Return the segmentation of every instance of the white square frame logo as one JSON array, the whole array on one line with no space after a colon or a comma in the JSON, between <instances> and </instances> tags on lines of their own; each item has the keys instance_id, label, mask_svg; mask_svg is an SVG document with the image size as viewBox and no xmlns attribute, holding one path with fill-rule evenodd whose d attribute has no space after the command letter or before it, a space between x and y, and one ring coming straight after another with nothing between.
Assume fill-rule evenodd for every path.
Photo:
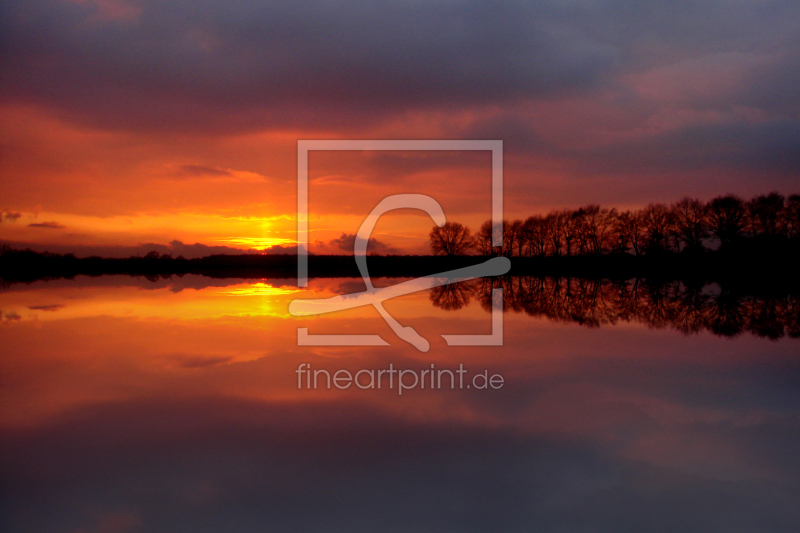
<instances>
[{"instance_id":1,"label":"white square frame logo","mask_svg":"<svg viewBox=\"0 0 800 533\"><path fill-rule=\"evenodd\" d=\"M492 247L501 247L503 242L502 228L503 214L503 140L297 140L297 245L298 287L308 286L309 209L308 194L309 188L308 167L309 151L322 151L491 151L491 171ZM448 345L502 345L502 289L492 289L492 333L488 335L443 335ZM310 335L307 328L298 328L298 345L330 346L377 345L389 345L379 335Z\"/></svg>"}]
</instances>

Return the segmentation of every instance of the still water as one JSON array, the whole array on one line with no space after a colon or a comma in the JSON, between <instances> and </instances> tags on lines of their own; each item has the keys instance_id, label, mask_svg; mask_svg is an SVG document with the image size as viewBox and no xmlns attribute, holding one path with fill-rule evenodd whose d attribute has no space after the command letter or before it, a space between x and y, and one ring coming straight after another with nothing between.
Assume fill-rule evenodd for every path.
<instances>
[{"instance_id":1,"label":"still water","mask_svg":"<svg viewBox=\"0 0 800 533\"><path fill-rule=\"evenodd\" d=\"M733 531L800 531L800 348L797 298L736 298L717 288L513 278L501 283L477 282L396 298L384 306L403 325L413 327L432 344L427 354L398 339L372 307L298 319L287 314L288 303L295 298L320 298L364 289L359 279L317 279L301 290L290 280L218 280L192 276L154 281L112 276L11 285L0 291L0 457L2 530L35 532L492 531ZM440 388L338 387L298 387L298 366L330 372L387 369L456 369L502 376L502 387L454 387L448 378ZM491 286L504 287L503 347L447 347L441 334L490 334ZM378 334L391 345L368 347L296 346L299 326L314 334Z\"/></svg>"}]
</instances>

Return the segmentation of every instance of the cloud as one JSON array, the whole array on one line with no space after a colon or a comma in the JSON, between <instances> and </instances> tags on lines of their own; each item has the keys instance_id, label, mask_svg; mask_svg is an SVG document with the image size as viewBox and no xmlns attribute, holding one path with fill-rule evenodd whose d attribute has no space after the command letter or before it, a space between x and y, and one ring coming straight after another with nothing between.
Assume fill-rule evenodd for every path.
<instances>
[{"instance_id":1,"label":"cloud","mask_svg":"<svg viewBox=\"0 0 800 533\"><path fill-rule=\"evenodd\" d=\"M353 253L356 239L356 234L348 234L343 232L339 238L333 239L327 243L335 249L349 253ZM367 249L368 253L385 254L395 253L397 251L393 247L374 238L369 239Z\"/></svg>"},{"instance_id":2,"label":"cloud","mask_svg":"<svg viewBox=\"0 0 800 533\"><path fill-rule=\"evenodd\" d=\"M234 255L239 255L253 253L265 253L270 255L285 254L296 254L297 246L273 246L264 250L250 249L242 249L225 246L211 246L199 243L187 244L177 240L174 240L169 243L168 252L176 256L182 255L187 258L193 258L219 254ZM155 249L160 245L150 244L139 245L139 248L155 247Z\"/></svg>"},{"instance_id":3,"label":"cloud","mask_svg":"<svg viewBox=\"0 0 800 533\"><path fill-rule=\"evenodd\" d=\"M74 254L78 257L89 257L94 256L116 258L125 258L135 256L143 256L152 251L177 257L182 256L187 259L199 258L214 255L233 255L256 254L279 255L286 254L293 255L297 253L297 246L274 246L263 250L253 249L243 249L220 245L208 245L200 243L186 244L178 240L174 240L167 244L151 243L142 243L135 246L72 245L68 244L55 244L9 241L0 240L0 244L5 244L14 249L30 249L37 252L46 252L62 254Z\"/></svg>"},{"instance_id":4,"label":"cloud","mask_svg":"<svg viewBox=\"0 0 800 533\"><path fill-rule=\"evenodd\" d=\"M279 124L341 125L344 121L370 123L410 109L480 105L582 90L602 83L619 62L619 50L580 26L591 18L569 22L572 14L555 5L511 4L386 2L377 10L371 4L316 1L304 4L246 1L232 5L208 0L195 3L188 11L184 1L142 1L135 24L98 18L90 4L36 0L9 6L2 27L5 100L48 105L80 120L124 129L192 129L201 125L229 126L236 129Z\"/></svg>"},{"instance_id":5,"label":"cloud","mask_svg":"<svg viewBox=\"0 0 800 533\"><path fill-rule=\"evenodd\" d=\"M298 249L297 245L286 246L280 245L275 245L265 249L261 252L270 255L286 255L284 254L292 255L296 255Z\"/></svg>"},{"instance_id":6,"label":"cloud","mask_svg":"<svg viewBox=\"0 0 800 533\"><path fill-rule=\"evenodd\" d=\"M186 244L178 240L173 240L167 245L152 243L148 243L140 244L135 247L123 247L125 253L124 257L135 255L143 255L151 251L156 251L162 254L168 254L174 257L182 256L188 259L195 258L206 257L212 255L233 255L256 254L266 253L270 255L281 254L296 254L296 247L291 247L275 246L264 250L252 249L243 249L220 245L208 245L200 243Z\"/></svg>"},{"instance_id":7,"label":"cloud","mask_svg":"<svg viewBox=\"0 0 800 533\"><path fill-rule=\"evenodd\" d=\"M198 165L183 165L180 170L181 170L180 175L190 177L226 177L232 175L230 171L221 168Z\"/></svg>"},{"instance_id":8,"label":"cloud","mask_svg":"<svg viewBox=\"0 0 800 533\"><path fill-rule=\"evenodd\" d=\"M313 132L315 138L497 138L505 141L508 208L521 210L590 201L608 204L670 200L683 194L709 196L732 190L745 195L787 186L800 169L796 156L800 109L799 3L785 1L648 3L543 0L539 2L384 2L378 7L371 3L315 0L306 3L200 0L191 4L181 0L93 1L30 0L5 3L0 21L0 104L75 124L145 135L131 158L146 168L172 169L176 178L208 178L208 188L241 178L239 159L253 153L252 141L241 133L265 129L266 164L251 164L260 174L294 179L294 139ZM457 167L444 153L412 158L390 152L327 174L329 191L343 190L341 182L375 185L414 188L438 170ZM26 174L53 181L48 193L28 192L28 203L53 204L69 180L49 177L50 166L75 164L40 151L45 142L25 143L16 138L6 145L27 144L16 188L24 188ZM181 183L170 183L176 192L155 197L131 194L125 210L150 211L167 197L188 205L209 201L250 201L233 192L180 191ZM472 177L458 168L459 185L446 193L459 198L453 209L471 214L482 208ZM130 179L138 171L116 172L117 161L98 171L91 154L80 164L105 185ZM361 212L364 195L343 201L331 193L330 211ZM110 161L119 155L115 144L99 147ZM116 210L114 202L90 202L91 209ZM150 153L154 132L168 140ZM159 160L163 153L179 153L178 163ZM487 168L483 162L465 161L464 168ZM276 209L289 210L284 192Z\"/></svg>"},{"instance_id":9,"label":"cloud","mask_svg":"<svg viewBox=\"0 0 800 533\"><path fill-rule=\"evenodd\" d=\"M0 321L10 322L15 321L19 321L23 318L19 314L14 311L4 312L0 310Z\"/></svg>"},{"instance_id":10,"label":"cloud","mask_svg":"<svg viewBox=\"0 0 800 533\"><path fill-rule=\"evenodd\" d=\"M52 312L57 311L65 306L62 304L52 304L48 305L43 305L29 306L28 308L32 310L36 310Z\"/></svg>"},{"instance_id":11,"label":"cloud","mask_svg":"<svg viewBox=\"0 0 800 533\"><path fill-rule=\"evenodd\" d=\"M53 110L70 120L113 129L227 133L256 129L304 128L336 134L380 127L393 131L415 117L427 117L423 127L428 136L509 139L509 154L526 150L564 158L552 136L574 115L570 134L589 150L653 133L653 122L691 115L700 123L683 127L712 125L717 116L746 111L770 121L790 121L797 125L800 57L796 47L800 4L768 1L758 6L735 2L650 5L633 8L626 1L505 3L454 2L434 3L384 2L379 9L367 3L314 1L302 4L245 0L231 5L212 0L199 0L189 11L181 0L141 0L122 10L129 3L33 0L7 4L0 26L4 78L0 98L6 104L31 104ZM195 164L179 167L182 177L223 177L231 174L225 168ZM385 164L377 179L398 179L403 169ZM772 139L778 146L790 142L791 127ZM585 99L585 109L564 109L575 98ZM528 113L531 102L549 106L544 112Z\"/></svg>"},{"instance_id":12,"label":"cloud","mask_svg":"<svg viewBox=\"0 0 800 533\"><path fill-rule=\"evenodd\" d=\"M4 221L14 222L19 219L23 215L19 212L13 212L7 211L4 213L0 212L0 222Z\"/></svg>"},{"instance_id":13,"label":"cloud","mask_svg":"<svg viewBox=\"0 0 800 533\"><path fill-rule=\"evenodd\" d=\"M667 4L631 7L628 2L516 2L512 3L387 1L377 8L371 3L314 1L301 3L247 0L233 4L210 0L193 1L191 9L181 0L141 0L128 18L100 14L94 2L31 1L8 4L0 28L2 37L3 101L47 105L74 119L116 128L196 131L199 126L239 129L301 125L342 128L356 124L374 124L413 110L461 110L479 107L511 106L523 100L560 99L571 95L614 91L619 98L632 97L622 81L626 76L660 70L676 77L680 100L707 97L719 80L708 78L703 57L715 57L737 69L736 58L760 54L759 62L770 76L747 76L747 70L737 71L733 103L760 100L764 106L798 108L789 89L797 86L796 36L800 9L796 3L684 3L679 9ZM685 80L699 75L702 84L685 84ZM689 68L669 69L684 62Z\"/></svg>"},{"instance_id":14,"label":"cloud","mask_svg":"<svg viewBox=\"0 0 800 533\"><path fill-rule=\"evenodd\" d=\"M30 227L42 228L55 229L62 229L66 227L61 224L54 221L46 221L48 222L35 223L31 223L27 225Z\"/></svg>"},{"instance_id":15,"label":"cloud","mask_svg":"<svg viewBox=\"0 0 800 533\"><path fill-rule=\"evenodd\" d=\"M216 366L230 362L233 358L230 356L213 356L191 355L181 355L176 357L180 366L186 368L201 368L213 366Z\"/></svg>"}]
</instances>

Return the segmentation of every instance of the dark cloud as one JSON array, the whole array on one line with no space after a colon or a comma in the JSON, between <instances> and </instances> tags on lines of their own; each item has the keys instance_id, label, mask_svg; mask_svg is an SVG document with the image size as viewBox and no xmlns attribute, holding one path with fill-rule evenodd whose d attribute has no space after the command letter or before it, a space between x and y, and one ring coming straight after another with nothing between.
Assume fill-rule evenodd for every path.
<instances>
[{"instance_id":1,"label":"dark cloud","mask_svg":"<svg viewBox=\"0 0 800 533\"><path fill-rule=\"evenodd\" d=\"M606 142L599 146L566 146L545 138L532 122L510 115L499 115L490 119L475 122L461 132L467 138L504 138L504 153L519 162L523 157L532 160L530 172L509 176L506 193L513 193L509 199L513 205L515 194L525 195L532 185L547 186L546 180L538 183L531 181L549 162L556 162L559 174L572 181L599 177L609 185L614 179L624 183L621 188L658 187L676 201L682 191L694 190L695 194L712 196L734 190L747 194L763 192L765 179L771 182L768 186L792 193L797 187L797 177L800 173L800 122L787 118L753 121L740 118L714 123L703 122L686 124L673 129L636 136L625 136L614 142ZM589 187L584 191L571 189L571 202L598 201L612 205L625 200L624 190L611 188ZM724 176L725 188L713 179L703 183L697 183L697 171ZM644 195L654 198L653 191ZM587 124L587 130L597 126ZM590 196L581 199L584 192Z\"/></svg>"},{"instance_id":2,"label":"dark cloud","mask_svg":"<svg viewBox=\"0 0 800 533\"><path fill-rule=\"evenodd\" d=\"M57 311L65 306L62 304L52 304L48 305L44 305L30 306L28 308L32 310L48 311L50 312Z\"/></svg>"},{"instance_id":3,"label":"dark cloud","mask_svg":"<svg viewBox=\"0 0 800 533\"><path fill-rule=\"evenodd\" d=\"M340 151L330 152L318 151L309 157L310 179L327 178L331 169L346 169L345 174L335 176L336 183L345 183L362 184L366 183L387 184L407 186L413 182L413 177L419 173L444 172L466 172L476 169L485 169L488 173L491 168L491 153L487 151L391 151L362 151L350 152ZM499 139L503 136L479 137L485 139Z\"/></svg>"},{"instance_id":4,"label":"dark cloud","mask_svg":"<svg viewBox=\"0 0 800 533\"><path fill-rule=\"evenodd\" d=\"M175 257L182 256L189 258L201 257L219 254L231 254L236 255L255 252L255 250L243 250L226 246L211 246L199 243L189 244L185 244L178 240L173 240L166 246L153 243L141 244L136 248L154 250L161 252L171 254Z\"/></svg>"},{"instance_id":5,"label":"dark cloud","mask_svg":"<svg viewBox=\"0 0 800 533\"><path fill-rule=\"evenodd\" d=\"M606 156L607 160L617 160L617 171L634 172L648 167L651 172L657 169L670 169L673 173L702 168L760 169L797 176L800 171L800 123L790 120L775 120L757 123L739 122L716 124L697 124L662 134L621 143L610 149L593 151L586 159L588 164L597 167L599 157Z\"/></svg>"},{"instance_id":6,"label":"dark cloud","mask_svg":"<svg viewBox=\"0 0 800 533\"><path fill-rule=\"evenodd\" d=\"M284 246L282 245L275 245L270 247L263 250L262 253L270 255L296 255L299 248L295 245Z\"/></svg>"},{"instance_id":7,"label":"dark cloud","mask_svg":"<svg viewBox=\"0 0 800 533\"><path fill-rule=\"evenodd\" d=\"M173 240L166 246L154 244L143 244L138 246L139 249L154 249L158 251L163 248L165 248L170 251L160 253L171 253L174 257L181 256L188 258L194 258L220 254L231 255L238 255L256 253L264 253L270 255L295 254L297 250L296 246L273 246L262 250L252 249L242 249L225 246L211 246L199 243L187 244L177 240Z\"/></svg>"},{"instance_id":8,"label":"dark cloud","mask_svg":"<svg viewBox=\"0 0 800 533\"><path fill-rule=\"evenodd\" d=\"M136 21L98 19L94 4L43 0L6 5L3 29L4 100L47 104L87 121L126 128L184 129L222 123L235 127L262 126L277 123L339 124L343 119L370 122L387 114L417 108L489 104L580 90L600 84L619 62L619 50L569 20L577 13L554 4L416 3L319 2L303 3L244 1L232 4L220 2L143 1Z\"/></svg>"},{"instance_id":9,"label":"dark cloud","mask_svg":"<svg viewBox=\"0 0 800 533\"><path fill-rule=\"evenodd\" d=\"M14 222L19 219L23 215L19 212L13 212L7 211L4 213L0 213L0 222L5 221L3 220L10 222Z\"/></svg>"},{"instance_id":10,"label":"dark cloud","mask_svg":"<svg viewBox=\"0 0 800 533\"><path fill-rule=\"evenodd\" d=\"M502 139L504 155L512 155L550 153L556 148L552 143L548 143L537 131L534 124L519 115L507 112L497 114L492 117L476 120L465 126L459 133L462 138L469 139Z\"/></svg>"},{"instance_id":11,"label":"dark cloud","mask_svg":"<svg viewBox=\"0 0 800 533\"><path fill-rule=\"evenodd\" d=\"M356 239L356 234L348 234L343 232L339 238L333 239L329 243L329 245L339 250L350 253L353 253ZM388 253L396 253L395 248L374 238L370 238L368 242L367 251L369 253L387 254Z\"/></svg>"},{"instance_id":12,"label":"dark cloud","mask_svg":"<svg viewBox=\"0 0 800 533\"><path fill-rule=\"evenodd\" d=\"M35 223L31 223L27 225L30 227L42 228L55 229L62 229L66 227L61 224L54 221L46 221L48 222Z\"/></svg>"},{"instance_id":13,"label":"dark cloud","mask_svg":"<svg viewBox=\"0 0 800 533\"><path fill-rule=\"evenodd\" d=\"M4 312L0 309L0 321L4 321L8 322L15 321L19 321L23 318L19 314L14 311Z\"/></svg>"},{"instance_id":14,"label":"dark cloud","mask_svg":"<svg viewBox=\"0 0 800 533\"><path fill-rule=\"evenodd\" d=\"M786 101L788 92L780 82L796 79L796 53L799 7L793 2L770 1L751 5L739 2L683 2L680 6L623 1L585 2L488 3L475 1L434 3L390 2L287 2L247 0L233 3L204 0L195 2L143 0L134 4L140 12L132 18L103 18L94 2L38 1L5 3L2 27L3 99L48 104L87 121L127 128L191 129L200 125L223 124L236 128L285 124L342 125L342 121L369 122L410 109L497 105L526 99L557 97L590 90L614 88L618 76L705 55L731 51L760 54L769 59L772 78L763 98ZM744 94L753 88L755 81L740 88Z\"/></svg>"}]
</instances>

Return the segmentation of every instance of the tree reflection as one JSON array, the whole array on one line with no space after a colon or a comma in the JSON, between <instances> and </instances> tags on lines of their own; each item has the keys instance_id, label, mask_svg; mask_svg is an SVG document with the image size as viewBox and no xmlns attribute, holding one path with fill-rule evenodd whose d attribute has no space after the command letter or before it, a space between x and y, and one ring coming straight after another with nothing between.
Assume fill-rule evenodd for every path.
<instances>
[{"instance_id":1,"label":"tree reflection","mask_svg":"<svg viewBox=\"0 0 800 533\"><path fill-rule=\"evenodd\" d=\"M487 278L438 287L430 292L430 298L434 306L447 310L457 310L467 305L474 297L485 311L492 311L492 288L503 288L503 307L506 312L524 313L533 317L543 317L553 321L595 327L622 322L636 322L645 324L652 329L673 328L686 335L707 331L719 336L734 337L745 332L761 337L777 339L787 336L800 339L800 297L795 294L769 295L751 295L723 289L716 285L690 284L676 281L666 282L638 279L618 281L576 278L532 277L519 276Z\"/></svg>"},{"instance_id":2,"label":"tree reflection","mask_svg":"<svg viewBox=\"0 0 800 533\"><path fill-rule=\"evenodd\" d=\"M436 287L430 290L430 298L434 306L439 307L447 311L460 309L469 304L477 289L478 284L476 280L469 280Z\"/></svg>"}]
</instances>

